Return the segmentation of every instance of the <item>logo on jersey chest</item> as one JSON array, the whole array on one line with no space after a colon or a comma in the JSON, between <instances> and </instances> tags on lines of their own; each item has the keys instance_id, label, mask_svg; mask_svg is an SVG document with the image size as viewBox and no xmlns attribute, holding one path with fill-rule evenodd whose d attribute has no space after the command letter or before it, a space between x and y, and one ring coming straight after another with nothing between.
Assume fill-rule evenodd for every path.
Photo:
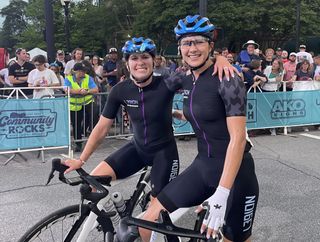
<instances>
[{"instance_id":1,"label":"logo on jersey chest","mask_svg":"<svg viewBox=\"0 0 320 242\"><path fill-rule=\"evenodd\" d=\"M139 107L139 103L138 100L132 100L128 99L130 100L124 100L126 104L126 106L131 107L138 108Z\"/></svg>"}]
</instances>

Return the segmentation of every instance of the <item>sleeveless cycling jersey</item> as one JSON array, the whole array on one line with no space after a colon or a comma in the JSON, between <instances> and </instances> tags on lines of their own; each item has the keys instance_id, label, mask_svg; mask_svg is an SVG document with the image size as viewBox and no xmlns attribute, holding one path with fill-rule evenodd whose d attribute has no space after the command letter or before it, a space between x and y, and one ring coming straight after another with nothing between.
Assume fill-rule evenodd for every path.
<instances>
[{"instance_id":1,"label":"sleeveless cycling jersey","mask_svg":"<svg viewBox=\"0 0 320 242\"><path fill-rule=\"evenodd\" d=\"M137 87L132 80L126 80L115 85L112 89L108 97L107 103L104 108L102 115L107 118L114 119L118 110L120 105L124 105L129 115L133 130L133 139L140 149L146 152L152 152L162 147L166 143L173 139L172 116L172 104L174 92L169 90L162 77L153 77L152 82L147 86L143 88Z\"/></svg>"}]
</instances>

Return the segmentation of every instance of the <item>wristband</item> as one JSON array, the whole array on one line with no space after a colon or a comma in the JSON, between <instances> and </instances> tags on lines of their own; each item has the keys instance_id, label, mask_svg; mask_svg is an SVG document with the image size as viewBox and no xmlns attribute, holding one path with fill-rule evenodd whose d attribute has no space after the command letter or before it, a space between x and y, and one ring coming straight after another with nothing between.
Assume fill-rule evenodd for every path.
<instances>
[{"instance_id":1,"label":"wristband","mask_svg":"<svg viewBox=\"0 0 320 242\"><path fill-rule=\"evenodd\" d=\"M83 166L86 162L87 161L85 161L80 158L79 157L79 162L80 160Z\"/></svg>"}]
</instances>

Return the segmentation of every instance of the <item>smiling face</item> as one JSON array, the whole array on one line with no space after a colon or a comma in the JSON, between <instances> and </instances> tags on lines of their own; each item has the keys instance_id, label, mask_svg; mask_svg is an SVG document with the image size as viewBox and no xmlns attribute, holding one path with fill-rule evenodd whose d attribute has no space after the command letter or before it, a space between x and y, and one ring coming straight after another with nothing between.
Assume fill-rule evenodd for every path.
<instances>
[{"instance_id":1,"label":"smiling face","mask_svg":"<svg viewBox=\"0 0 320 242\"><path fill-rule=\"evenodd\" d=\"M208 39L202 36L188 36L181 39L181 40L179 44L183 60L191 67L197 67L201 65L205 62L207 61L209 55L213 48L213 42L209 43Z\"/></svg>"},{"instance_id":2,"label":"smiling face","mask_svg":"<svg viewBox=\"0 0 320 242\"><path fill-rule=\"evenodd\" d=\"M127 62L130 73L137 81L141 81L146 79L146 78L150 77L153 71L153 58L150 54L145 52L146 53L137 54L139 53L132 54L130 55Z\"/></svg>"}]
</instances>

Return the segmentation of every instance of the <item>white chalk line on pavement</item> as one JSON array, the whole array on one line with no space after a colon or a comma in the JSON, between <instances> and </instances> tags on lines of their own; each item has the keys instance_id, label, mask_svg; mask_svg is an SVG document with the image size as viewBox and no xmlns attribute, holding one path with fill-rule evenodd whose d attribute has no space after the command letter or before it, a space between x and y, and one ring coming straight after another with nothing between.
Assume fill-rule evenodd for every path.
<instances>
[{"instance_id":1,"label":"white chalk line on pavement","mask_svg":"<svg viewBox=\"0 0 320 242\"><path fill-rule=\"evenodd\" d=\"M320 140L320 136L310 134L304 133L299 134L302 136L304 136L310 138L316 139Z\"/></svg>"}]
</instances>

